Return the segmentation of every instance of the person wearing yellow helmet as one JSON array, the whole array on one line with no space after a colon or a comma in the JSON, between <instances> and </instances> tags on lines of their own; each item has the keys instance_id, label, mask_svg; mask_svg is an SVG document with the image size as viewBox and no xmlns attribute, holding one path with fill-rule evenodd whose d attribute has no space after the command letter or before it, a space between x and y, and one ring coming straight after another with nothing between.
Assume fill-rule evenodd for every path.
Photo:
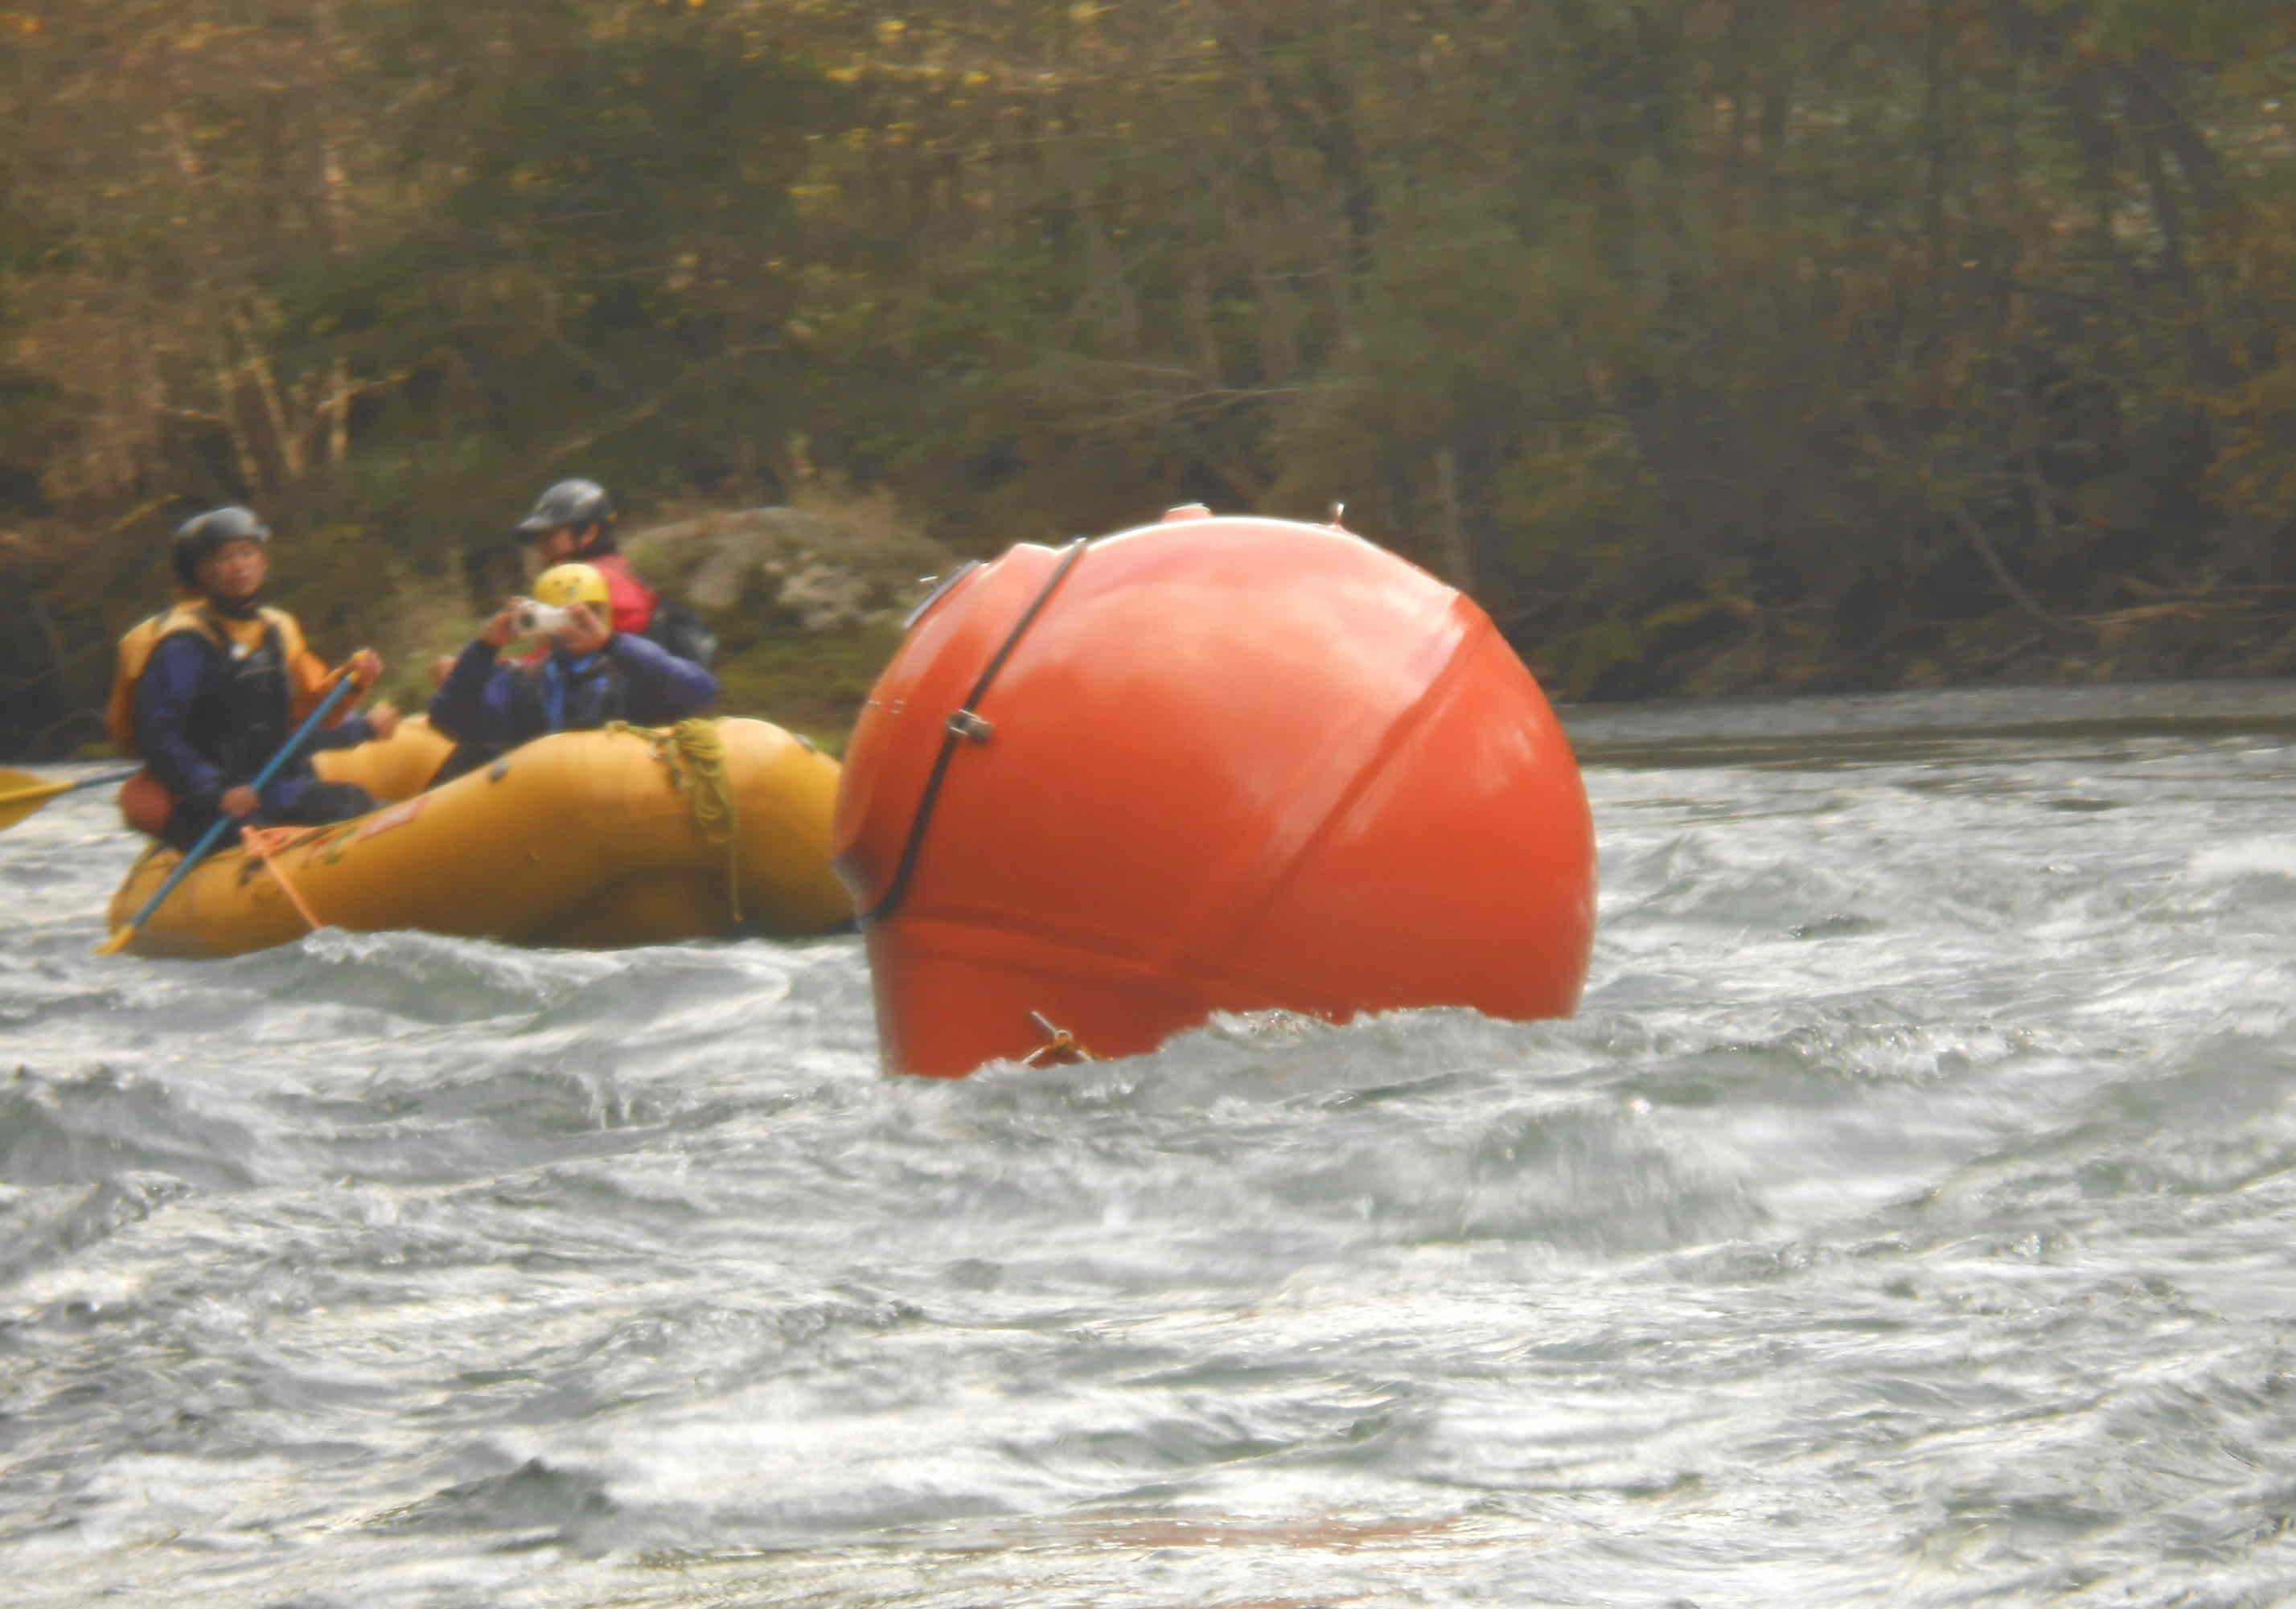
<instances>
[{"instance_id":1,"label":"person wearing yellow helmet","mask_svg":"<svg viewBox=\"0 0 2296 1609\"><path fill-rule=\"evenodd\" d=\"M563 562L545 570L535 580L529 602L548 611L570 611L578 604L589 610L607 630L612 630L611 612L611 592L607 579L598 568L586 562ZM555 620L556 615L542 615L538 611L521 619L523 624L527 619Z\"/></svg>"},{"instance_id":2,"label":"person wearing yellow helmet","mask_svg":"<svg viewBox=\"0 0 2296 1609\"><path fill-rule=\"evenodd\" d=\"M716 638L701 618L682 603L663 597L637 576L618 546L615 532L618 512L611 497L598 482L583 477L559 480L545 488L515 530L516 538L547 568L579 562L596 571L608 588L607 608L598 612L615 632L644 635L676 656L709 669L718 649ZM442 684L453 665L453 655L433 659L430 670L434 684Z\"/></svg>"},{"instance_id":3,"label":"person wearing yellow helmet","mask_svg":"<svg viewBox=\"0 0 2296 1609\"><path fill-rule=\"evenodd\" d=\"M716 696L718 684L709 671L636 633L612 628L608 579L588 562L555 564L537 577L528 597L509 599L457 657L429 706L430 723L458 744L433 782L447 780L510 748L549 733L594 728L618 719L650 726L668 725L696 712ZM521 662L502 663L500 653L521 637L539 637L545 646Z\"/></svg>"}]
</instances>

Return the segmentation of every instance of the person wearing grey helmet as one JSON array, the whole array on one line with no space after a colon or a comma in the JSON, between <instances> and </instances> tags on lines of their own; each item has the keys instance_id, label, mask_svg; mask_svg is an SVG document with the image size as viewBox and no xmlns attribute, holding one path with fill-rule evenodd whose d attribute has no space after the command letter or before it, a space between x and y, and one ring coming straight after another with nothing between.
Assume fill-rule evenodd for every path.
<instances>
[{"instance_id":1,"label":"person wearing grey helmet","mask_svg":"<svg viewBox=\"0 0 2296 1609\"><path fill-rule=\"evenodd\" d=\"M652 625L658 595L635 574L615 544L615 508L605 488L592 480L575 478L560 480L545 488L517 529L521 540L534 546L544 568L577 562L592 565L605 577L611 597L611 628L615 631L644 636Z\"/></svg>"},{"instance_id":2,"label":"person wearing grey helmet","mask_svg":"<svg viewBox=\"0 0 2296 1609\"><path fill-rule=\"evenodd\" d=\"M617 546L614 529L617 509L605 489L594 480L572 477L546 487L517 529L522 541L533 544L544 568L576 562L589 564L604 576L609 589L611 630L648 638L670 653L706 670L713 664L718 647L716 636L696 612L676 601L664 599L637 577ZM443 677L444 670L434 666L434 674Z\"/></svg>"},{"instance_id":3,"label":"person wearing grey helmet","mask_svg":"<svg viewBox=\"0 0 2296 1609\"><path fill-rule=\"evenodd\" d=\"M170 564L184 601L138 624L122 640L106 722L116 744L146 764L122 791L121 807L130 825L182 850L195 844L219 817L244 821L320 825L364 813L376 803L363 787L316 777L309 753L390 736L398 716L387 703L365 716L349 716L305 739L258 792L250 784L335 679L308 646L293 616L262 603L272 533L258 514L241 505L225 505L193 517L177 529L170 544ZM361 649L344 671L370 685L382 667L372 650Z\"/></svg>"}]
</instances>

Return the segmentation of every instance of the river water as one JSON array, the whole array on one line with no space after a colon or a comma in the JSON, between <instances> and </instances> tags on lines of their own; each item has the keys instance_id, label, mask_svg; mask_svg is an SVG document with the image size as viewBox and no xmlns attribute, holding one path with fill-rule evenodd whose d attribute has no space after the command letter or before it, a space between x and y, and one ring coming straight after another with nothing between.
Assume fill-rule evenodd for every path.
<instances>
[{"instance_id":1,"label":"river water","mask_svg":"<svg viewBox=\"0 0 2296 1609\"><path fill-rule=\"evenodd\" d=\"M1595 808L1603 890L1592 978L1576 1019L1525 1025L1427 1010L1337 1028L1276 1018L1219 1022L1140 1059L939 1084L881 1076L857 940L545 954L414 934L342 934L223 963L95 958L103 903L133 852L96 791L69 797L0 837L0 1597L21 1605L199 1603L205 1609L812 1605L2267 1605L2296 1597L2296 683L1566 710Z\"/></svg>"}]
</instances>

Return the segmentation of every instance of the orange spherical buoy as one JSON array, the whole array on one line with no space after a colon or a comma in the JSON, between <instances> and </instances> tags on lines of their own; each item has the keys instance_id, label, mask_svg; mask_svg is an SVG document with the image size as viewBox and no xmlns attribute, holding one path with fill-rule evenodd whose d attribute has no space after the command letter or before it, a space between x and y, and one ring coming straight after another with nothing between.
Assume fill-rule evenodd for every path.
<instances>
[{"instance_id":1,"label":"orange spherical buoy","mask_svg":"<svg viewBox=\"0 0 2296 1609\"><path fill-rule=\"evenodd\" d=\"M1216 515L1168 521L1056 550L1028 543L955 573L920 608L866 704L846 752L832 832L834 864L862 913L885 1065L897 1071L959 1077L996 1058L1032 1061L1141 1053L1216 1012L1283 1007L1341 1022L1365 1012L1449 1004L1516 1020L1569 1015L1583 986L1593 936L1595 850L1583 785L1567 740L1536 682L1474 603L1410 563L1335 526Z\"/></svg>"}]
</instances>

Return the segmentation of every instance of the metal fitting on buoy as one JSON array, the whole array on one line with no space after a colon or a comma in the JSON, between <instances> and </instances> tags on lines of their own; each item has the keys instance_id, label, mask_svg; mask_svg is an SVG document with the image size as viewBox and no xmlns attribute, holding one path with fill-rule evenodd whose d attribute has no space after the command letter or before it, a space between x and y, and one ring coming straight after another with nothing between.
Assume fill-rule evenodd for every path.
<instances>
[{"instance_id":1,"label":"metal fitting on buoy","mask_svg":"<svg viewBox=\"0 0 2296 1609\"><path fill-rule=\"evenodd\" d=\"M1021 1059L1023 1065L1033 1067L1074 1064L1097 1060L1090 1051L1082 1046L1070 1030L1057 1027L1040 1013L1031 1009L1028 1014L1037 1030L1046 1036L1046 1041Z\"/></svg>"}]
</instances>

